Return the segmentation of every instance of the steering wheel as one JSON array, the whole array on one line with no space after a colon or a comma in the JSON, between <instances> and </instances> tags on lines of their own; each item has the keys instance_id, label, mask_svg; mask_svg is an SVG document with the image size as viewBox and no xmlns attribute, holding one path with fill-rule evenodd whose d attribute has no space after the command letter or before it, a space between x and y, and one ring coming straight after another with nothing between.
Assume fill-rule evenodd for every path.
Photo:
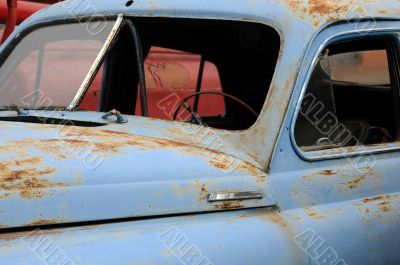
<instances>
[{"instance_id":1,"label":"steering wheel","mask_svg":"<svg viewBox=\"0 0 400 265\"><path fill-rule=\"evenodd\" d=\"M241 105L245 108L252 114L256 117L258 117L258 113L256 111L243 101L236 97L227 93L214 91L200 91L202 92L197 92L190 95L183 99L175 111L173 116L173 120L176 120L176 118L181 108L184 107L186 111L190 112L192 116L192 120L197 121L198 124L202 125L202 121L200 117L197 113L196 111L192 110L188 102L187 101L192 98L198 96L206 94L221 95L227 98L229 98L233 100Z\"/></svg>"}]
</instances>

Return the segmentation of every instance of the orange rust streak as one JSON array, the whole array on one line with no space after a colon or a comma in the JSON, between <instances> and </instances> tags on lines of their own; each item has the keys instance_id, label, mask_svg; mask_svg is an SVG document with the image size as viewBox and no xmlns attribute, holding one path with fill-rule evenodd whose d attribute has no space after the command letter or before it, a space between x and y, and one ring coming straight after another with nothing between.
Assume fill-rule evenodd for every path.
<instances>
[{"instance_id":1,"label":"orange rust streak","mask_svg":"<svg viewBox=\"0 0 400 265\"><path fill-rule=\"evenodd\" d=\"M316 27L320 25L326 21L330 22L344 17L350 12L349 5L339 1L331 1L323 0L325 1L317 0L286 0L284 1L291 11L293 13L297 15L299 14L301 19L310 19L311 23ZM362 13L363 9L360 7L355 8L358 12Z\"/></svg>"},{"instance_id":2,"label":"orange rust streak","mask_svg":"<svg viewBox=\"0 0 400 265\"><path fill-rule=\"evenodd\" d=\"M389 201L386 201L382 202L378 204L379 208L380 211L385 212L390 212L392 209L391 205Z\"/></svg>"},{"instance_id":3,"label":"orange rust streak","mask_svg":"<svg viewBox=\"0 0 400 265\"><path fill-rule=\"evenodd\" d=\"M316 14L322 16L328 15L331 14L344 14L348 12L349 11L348 6L339 1L340 2L330 1L312 0L308 0L309 11L309 15L311 16Z\"/></svg>"},{"instance_id":4,"label":"orange rust streak","mask_svg":"<svg viewBox=\"0 0 400 265\"><path fill-rule=\"evenodd\" d=\"M62 223L66 223L67 221L63 218L53 218L49 219L39 219L31 221L27 226L37 226L53 224Z\"/></svg>"},{"instance_id":5,"label":"orange rust streak","mask_svg":"<svg viewBox=\"0 0 400 265\"><path fill-rule=\"evenodd\" d=\"M347 182L347 186L352 190L357 188L361 186L366 178L367 177L366 175L362 175L362 176L357 177L355 180Z\"/></svg>"},{"instance_id":6,"label":"orange rust streak","mask_svg":"<svg viewBox=\"0 0 400 265\"><path fill-rule=\"evenodd\" d=\"M363 199L362 202L366 204L369 203L377 202L387 200L400 198L400 195L381 195L376 197Z\"/></svg>"},{"instance_id":7,"label":"orange rust streak","mask_svg":"<svg viewBox=\"0 0 400 265\"><path fill-rule=\"evenodd\" d=\"M199 191L198 200L198 202L200 202L204 201L208 199L208 189L206 184L202 184L199 180L195 180L194 184L195 186Z\"/></svg>"},{"instance_id":8,"label":"orange rust streak","mask_svg":"<svg viewBox=\"0 0 400 265\"><path fill-rule=\"evenodd\" d=\"M360 202L354 203L353 204L356 208L358 213L362 214L362 222L366 224L370 224L374 218L375 219L381 222L390 222L396 219L387 219L390 217L385 217L385 215L394 211L398 211L400 209L393 208L392 204L392 200L399 199L400 195L383 195L364 199Z\"/></svg>"},{"instance_id":9,"label":"orange rust streak","mask_svg":"<svg viewBox=\"0 0 400 265\"><path fill-rule=\"evenodd\" d=\"M321 220L322 219L326 219L334 216L341 213L342 211L342 209L340 208L336 208L322 211L318 211L312 208L306 208L305 211L308 216L313 219Z\"/></svg>"},{"instance_id":10,"label":"orange rust streak","mask_svg":"<svg viewBox=\"0 0 400 265\"><path fill-rule=\"evenodd\" d=\"M236 209L245 208L245 206L239 201L224 201L224 202L214 205L214 208L217 209Z\"/></svg>"},{"instance_id":11,"label":"orange rust streak","mask_svg":"<svg viewBox=\"0 0 400 265\"><path fill-rule=\"evenodd\" d=\"M308 216L314 219L326 219L326 216L321 214L317 212L312 209L306 209L306 212Z\"/></svg>"},{"instance_id":12,"label":"orange rust streak","mask_svg":"<svg viewBox=\"0 0 400 265\"><path fill-rule=\"evenodd\" d=\"M335 175L337 173L333 170L324 170L320 172L319 173L319 174L327 176Z\"/></svg>"},{"instance_id":13,"label":"orange rust streak","mask_svg":"<svg viewBox=\"0 0 400 265\"><path fill-rule=\"evenodd\" d=\"M67 184L63 183L54 183L47 179L43 179L44 176L52 174L56 172L56 169L43 165L40 158L35 157L21 160L11 161L4 161L0 162L0 190L4 190L3 198L10 196L13 191L19 191L21 198L30 199L40 198L45 195L46 191L45 190L49 188L60 187L67 187Z\"/></svg>"}]
</instances>

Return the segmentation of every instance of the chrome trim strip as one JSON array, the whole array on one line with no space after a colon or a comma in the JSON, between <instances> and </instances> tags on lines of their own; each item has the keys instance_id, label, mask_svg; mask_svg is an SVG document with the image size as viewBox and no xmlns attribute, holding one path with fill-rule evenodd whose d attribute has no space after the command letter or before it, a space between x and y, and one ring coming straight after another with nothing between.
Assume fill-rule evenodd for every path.
<instances>
[{"instance_id":1,"label":"chrome trim strip","mask_svg":"<svg viewBox=\"0 0 400 265\"><path fill-rule=\"evenodd\" d=\"M290 138L295 151L303 160L310 161L317 161L341 158L364 155L376 154L386 152L400 151L400 146L396 148L387 144L372 147L360 146L354 149L364 148L367 150L361 151L354 151L346 153L340 153L340 149L344 150L342 148L311 152L304 152L297 146L294 133L296 121L300 112L302 102L306 93L307 87L319 56L328 44L340 37L350 37L362 34L376 34L389 33L396 34L400 29L395 27L389 27L385 28L367 28L363 30L350 30L332 35L321 43L313 56L313 60L308 68L307 73L305 77L297 80L295 87L296 88L299 82L303 79L300 95L296 102L295 110L290 122ZM311 53L307 51L304 58ZM319 37L317 36L313 41L314 41ZM323 154L328 152L332 154Z\"/></svg>"},{"instance_id":2,"label":"chrome trim strip","mask_svg":"<svg viewBox=\"0 0 400 265\"><path fill-rule=\"evenodd\" d=\"M74 98L70 104L66 109L67 110L71 111L75 109L81 101L89 88L91 83L95 76L111 44L114 40L123 21L123 15L119 14L117 19L110 33L100 51L84 79Z\"/></svg>"},{"instance_id":3,"label":"chrome trim strip","mask_svg":"<svg viewBox=\"0 0 400 265\"><path fill-rule=\"evenodd\" d=\"M208 202L209 202L229 201L234 200L245 200L258 199L262 199L264 196L264 194L260 192L256 192L245 191L241 192L214 192L209 194L208 197Z\"/></svg>"}]
</instances>

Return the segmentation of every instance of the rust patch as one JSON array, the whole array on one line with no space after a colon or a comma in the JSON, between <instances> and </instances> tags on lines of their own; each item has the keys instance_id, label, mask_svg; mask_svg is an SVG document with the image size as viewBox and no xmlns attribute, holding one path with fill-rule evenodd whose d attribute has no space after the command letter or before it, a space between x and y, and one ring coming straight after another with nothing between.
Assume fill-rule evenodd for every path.
<instances>
[{"instance_id":1,"label":"rust patch","mask_svg":"<svg viewBox=\"0 0 400 265\"><path fill-rule=\"evenodd\" d=\"M399 209L393 208L392 204L392 200L400 199L400 195L395 195L386 195L378 196L371 198L366 198L359 202L353 203L353 206L356 207L357 212L361 215L362 223L367 224L371 224L374 218L377 221L387 223L398 222L398 213ZM393 213L396 211L396 214Z\"/></svg>"},{"instance_id":2,"label":"rust patch","mask_svg":"<svg viewBox=\"0 0 400 265\"><path fill-rule=\"evenodd\" d=\"M245 208L245 206L239 201L226 201L219 204L214 205L214 208L217 209L236 209Z\"/></svg>"},{"instance_id":3,"label":"rust patch","mask_svg":"<svg viewBox=\"0 0 400 265\"><path fill-rule=\"evenodd\" d=\"M49 193L49 189L52 188L68 187L67 184L59 182L51 182L49 179L52 174L56 172L56 168L49 167L43 164L41 159L37 157L12 161L0 161L0 188L3 192L2 198L8 197L14 192L18 192L22 198L29 199L37 199L42 197Z\"/></svg>"},{"instance_id":4,"label":"rust patch","mask_svg":"<svg viewBox=\"0 0 400 265\"><path fill-rule=\"evenodd\" d=\"M297 0L298 1L288 0L283 1L286 3L289 8L293 13L297 13L301 12L302 16L307 12L307 9L304 7L302 7L302 2Z\"/></svg>"},{"instance_id":5,"label":"rust patch","mask_svg":"<svg viewBox=\"0 0 400 265\"><path fill-rule=\"evenodd\" d=\"M52 224L66 223L67 221L63 218L51 218L49 219L40 219L34 220L31 222L26 225L28 226L40 226Z\"/></svg>"},{"instance_id":6,"label":"rust patch","mask_svg":"<svg viewBox=\"0 0 400 265\"><path fill-rule=\"evenodd\" d=\"M195 181L195 185L199 191L198 200L198 202L206 201L208 199L208 195L207 186L206 184L201 184L200 181L196 180Z\"/></svg>"},{"instance_id":7,"label":"rust patch","mask_svg":"<svg viewBox=\"0 0 400 265\"><path fill-rule=\"evenodd\" d=\"M338 214L342 213L342 209L338 208L331 209L322 211L316 211L315 209L311 208L306 208L305 211L306 213L310 218L318 220L331 218Z\"/></svg>"},{"instance_id":8,"label":"rust patch","mask_svg":"<svg viewBox=\"0 0 400 265\"><path fill-rule=\"evenodd\" d=\"M262 215L262 218L275 224L281 228L282 228L282 230L287 232L291 231L291 228L289 224L289 221L284 218L279 212L275 210L276 211L269 211Z\"/></svg>"},{"instance_id":9,"label":"rust patch","mask_svg":"<svg viewBox=\"0 0 400 265\"><path fill-rule=\"evenodd\" d=\"M332 170L322 170L322 171L317 174L319 174L327 176L331 176L336 174L336 171Z\"/></svg>"},{"instance_id":10,"label":"rust patch","mask_svg":"<svg viewBox=\"0 0 400 265\"><path fill-rule=\"evenodd\" d=\"M380 201L385 199L385 196L378 196L376 197L363 199L363 201L362 199L363 203L368 203Z\"/></svg>"},{"instance_id":11,"label":"rust patch","mask_svg":"<svg viewBox=\"0 0 400 265\"><path fill-rule=\"evenodd\" d=\"M378 204L378 206L379 210L383 212L386 212L387 213L391 211L392 209L391 205L389 201L384 201Z\"/></svg>"},{"instance_id":12,"label":"rust patch","mask_svg":"<svg viewBox=\"0 0 400 265\"><path fill-rule=\"evenodd\" d=\"M236 158L228 156L224 154L225 155L223 155L219 157L217 156L212 158L209 162L210 165L216 168L226 172L230 172L237 171L249 174L250 175L256 177L258 182L262 182L265 181L265 174L256 167L248 163Z\"/></svg>"},{"instance_id":13,"label":"rust patch","mask_svg":"<svg viewBox=\"0 0 400 265\"><path fill-rule=\"evenodd\" d=\"M349 181L341 183L340 184L346 188L344 189L339 190L339 192L343 192L356 189L362 187L365 183L367 181L371 181L375 183L379 182L379 178L377 174L371 167L367 167L364 173Z\"/></svg>"},{"instance_id":14,"label":"rust patch","mask_svg":"<svg viewBox=\"0 0 400 265\"><path fill-rule=\"evenodd\" d=\"M254 166L249 163L241 161L241 167L239 167L239 171L249 172L252 176L256 176L260 182L265 180L265 175L261 170Z\"/></svg>"},{"instance_id":15,"label":"rust patch","mask_svg":"<svg viewBox=\"0 0 400 265\"><path fill-rule=\"evenodd\" d=\"M310 21L314 27L318 27L320 25L324 22L331 22L343 18L347 18L348 14L357 12L361 15L366 15L365 9L360 5L355 5L351 11L349 5L339 1L315 0L308 0L304 1L296 0L284 0L285 3L289 8L292 13L298 15L301 19Z\"/></svg>"},{"instance_id":16,"label":"rust patch","mask_svg":"<svg viewBox=\"0 0 400 265\"><path fill-rule=\"evenodd\" d=\"M375 196L377 197L363 199L362 202L365 204L369 203L380 202L385 200L398 199L400 198L400 195L383 195L379 196Z\"/></svg>"},{"instance_id":17,"label":"rust patch","mask_svg":"<svg viewBox=\"0 0 400 265\"><path fill-rule=\"evenodd\" d=\"M252 165L241 160L213 150L163 139L147 137L136 135L126 132L88 128L67 127L57 132L58 138L49 139L27 138L16 141L10 141L0 146L0 154L14 154L17 159L13 161L0 162L0 191L4 190L3 197L9 196L17 190L21 197L28 199L36 199L53 193L52 188L65 188L78 182L70 183L52 182L50 179L57 169L43 163L40 158L32 156L29 151L33 150L37 150L46 154L58 160L76 160L80 158L76 155L87 151L94 152L103 157L119 154L125 154L129 151L123 149L134 146L141 151L167 149L171 149L184 154L201 156L212 166L219 170L244 172L255 177L261 182L265 180L264 173ZM45 129L54 129L56 126L48 125L42 125L38 126L32 125L36 130L41 131ZM232 205L228 204L220 206L223 208L240 208L241 205ZM199 199L205 199L207 187L202 188L206 190L200 192ZM82 181L81 175L77 181Z\"/></svg>"},{"instance_id":18,"label":"rust patch","mask_svg":"<svg viewBox=\"0 0 400 265\"><path fill-rule=\"evenodd\" d=\"M334 170L332 170L326 169L328 170L323 170L312 174L310 175L303 176L304 181L305 180L308 180L314 178L314 177L329 176L333 176L338 174L338 172Z\"/></svg>"},{"instance_id":19,"label":"rust patch","mask_svg":"<svg viewBox=\"0 0 400 265\"><path fill-rule=\"evenodd\" d=\"M388 15L388 11L383 9L379 10L378 13L379 15L387 17Z\"/></svg>"},{"instance_id":20,"label":"rust patch","mask_svg":"<svg viewBox=\"0 0 400 265\"><path fill-rule=\"evenodd\" d=\"M226 149L223 147L218 150L207 148L212 141L219 145L219 140L222 140L221 136L218 136L213 132L206 128L199 129L195 129L186 124L177 123L167 129L167 135L173 134L178 140L181 134L183 139L187 138L188 134L192 136L190 141L183 146L193 146L200 150L204 150L210 153L207 156L210 165L220 170L227 172L239 171L247 173L258 178L259 181L264 181L265 175L262 170L251 164L243 161L233 156L226 154L227 150L238 150L242 148L242 146L231 146ZM246 139L241 135L241 142L245 144ZM195 150L193 149L189 152L193 154ZM185 152L185 150L181 150L181 152Z\"/></svg>"},{"instance_id":21,"label":"rust patch","mask_svg":"<svg viewBox=\"0 0 400 265\"><path fill-rule=\"evenodd\" d=\"M132 146L139 146L141 151L159 149L165 149L170 148L182 153L201 156L208 159L210 165L220 170L233 170L231 171L237 170L249 173L254 176L259 176L260 172L257 168L248 163L230 156L224 153L215 151L208 148L201 148L193 145L181 143L174 141L156 138L140 136L124 132L118 132L107 130L100 130L80 129L68 133L64 136L75 138L71 145L82 146L93 146L93 150L102 153L124 153L120 148ZM82 136L90 137L91 141L87 141L85 142L81 140ZM63 140L71 143L71 140Z\"/></svg>"},{"instance_id":22,"label":"rust patch","mask_svg":"<svg viewBox=\"0 0 400 265\"><path fill-rule=\"evenodd\" d=\"M343 2L339 1L338 2L332 1L310 0L308 0L309 11L309 15L311 16L315 15L332 17L334 14L337 17L343 16L349 12L349 8L347 4L343 4Z\"/></svg>"},{"instance_id":23,"label":"rust patch","mask_svg":"<svg viewBox=\"0 0 400 265\"><path fill-rule=\"evenodd\" d=\"M305 210L308 216L314 219L326 219L326 216L322 214L317 212L313 209L309 208L306 208Z\"/></svg>"},{"instance_id":24,"label":"rust patch","mask_svg":"<svg viewBox=\"0 0 400 265\"><path fill-rule=\"evenodd\" d=\"M231 165L232 164L227 162L229 161L225 161L221 160L221 161L216 160L213 160L209 161L209 164L218 169L225 170L229 169Z\"/></svg>"},{"instance_id":25,"label":"rust patch","mask_svg":"<svg viewBox=\"0 0 400 265\"><path fill-rule=\"evenodd\" d=\"M347 185L351 190L359 187L363 183L366 178L366 175L361 175L363 176L360 176L354 180L352 181L347 182Z\"/></svg>"}]
</instances>

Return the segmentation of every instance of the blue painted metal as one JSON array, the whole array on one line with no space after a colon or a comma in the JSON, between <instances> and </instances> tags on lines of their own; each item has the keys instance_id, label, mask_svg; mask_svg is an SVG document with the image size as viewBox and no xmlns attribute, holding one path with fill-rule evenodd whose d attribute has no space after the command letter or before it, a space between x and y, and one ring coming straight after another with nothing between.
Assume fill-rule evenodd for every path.
<instances>
[{"instance_id":1,"label":"blue painted metal","mask_svg":"<svg viewBox=\"0 0 400 265\"><path fill-rule=\"evenodd\" d=\"M265 195L263 199L244 201L239 207L256 207L274 205L271 189L265 180L265 174L247 163L197 147L158 138L153 131L164 131L163 126L154 124L145 132L131 117L131 122L123 126L124 131L120 132L121 125L109 125L104 127L84 128L57 126L36 125L21 123L3 123L1 145L3 150L11 150L8 154L3 153L1 163L3 174L18 178L3 182L6 189L0 189L0 208L2 212L0 223L2 227L16 227L46 223L56 223L75 222L204 211L211 211L229 207L219 203L209 203L206 198L210 192L242 190L263 192ZM36 191L35 186L40 186L40 192ZM31 179L35 180L30 183L24 182ZM101 114L96 119L101 122Z\"/></svg>"},{"instance_id":2,"label":"blue painted metal","mask_svg":"<svg viewBox=\"0 0 400 265\"><path fill-rule=\"evenodd\" d=\"M302 87L307 80L307 73L322 43L330 37L351 32L355 27L350 23L332 25L328 23L360 16L382 18L372 29L400 30L400 22L391 19L398 19L400 12L397 1L361 1L360 5L346 3L346 8L324 1L194 1L136 1L128 8L124 2L98 1L80 2L95 9L76 8L75 1L70 1L47 8L23 23L0 50L3 53L11 41L28 28L43 22L90 15L114 15L122 13L128 16L155 16L237 20L263 23L274 27L281 35L283 46L266 104L257 122L251 129L241 132L211 131L229 147L219 153L225 158L238 158L238 166L221 166L224 160L191 136L199 127L130 116L128 124L122 125L102 120L98 113L52 113L52 117L107 123L104 127L76 129L61 135L56 126L50 126L1 122L0 138L1 170L33 174L46 182L36 182L42 189L29 189L29 182L8 190L0 188L0 225L5 228L24 227L26 231L0 230L0 264L61 264L68 261L72 264L318 264L399 264L400 256L396 248L400 243L400 212L399 152L376 154L376 165L361 175L346 158L317 161L306 161L300 156L291 140L291 126ZM207 200L208 192L229 191L261 191L266 195L262 200L210 204ZM94 143L93 149L106 158L99 166L93 169L81 162L86 158L74 149L75 143ZM98 224L43 229L32 233L30 226L36 227L45 224L62 224L82 221L98 221ZM62 253L62 257L55 261L54 253ZM240 210L225 212L230 208L245 208ZM51 115L43 111L42 116Z\"/></svg>"}]
</instances>

